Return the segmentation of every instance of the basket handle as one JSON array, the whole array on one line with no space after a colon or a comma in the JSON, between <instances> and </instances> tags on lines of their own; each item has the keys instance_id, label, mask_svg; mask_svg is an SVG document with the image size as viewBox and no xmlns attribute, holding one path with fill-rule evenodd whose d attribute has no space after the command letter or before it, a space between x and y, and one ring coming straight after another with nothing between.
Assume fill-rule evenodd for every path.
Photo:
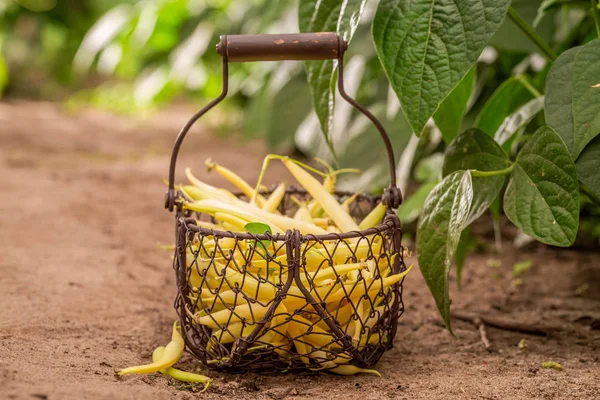
<instances>
[{"instance_id":1,"label":"basket handle","mask_svg":"<svg viewBox=\"0 0 600 400\"><path fill-rule=\"evenodd\" d=\"M228 62L235 62L295 60L322 60L333 59L337 60L338 76L338 89L341 97L369 119L379 131L386 148L390 171L390 186L384 190L382 201L386 204L389 211L398 207L402 201L402 195L396 184L396 177L395 160L391 142L381 122L368 110L347 94L344 87L343 74L343 59L348 43L336 33L327 32L323 33L236 35L222 35L217 46L217 52L222 56L223 64L223 85L221 94L206 106L191 117L178 134L171 156L169 175L169 187L165 195L165 207L170 211L174 210L176 199L182 195L175 193L174 182L177 157L183 140L196 121L225 98L228 91Z\"/></svg>"}]
</instances>

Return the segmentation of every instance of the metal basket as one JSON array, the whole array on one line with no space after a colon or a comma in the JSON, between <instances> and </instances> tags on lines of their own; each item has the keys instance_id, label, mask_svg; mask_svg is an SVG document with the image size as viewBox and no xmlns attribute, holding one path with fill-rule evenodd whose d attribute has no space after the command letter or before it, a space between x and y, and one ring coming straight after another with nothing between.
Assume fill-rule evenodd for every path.
<instances>
[{"instance_id":1,"label":"metal basket","mask_svg":"<svg viewBox=\"0 0 600 400\"><path fill-rule=\"evenodd\" d=\"M405 309L402 300L402 280L388 287L385 279L405 271L400 223L394 211L401 203L401 194L397 188L392 147L384 128L374 116L345 93L343 85L343 57L347 44L335 32L279 35L223 35L217 49L223 60L223 90L220 96L191 118L178 135L172 154L165 207L172 211L176 208L176 247L174 261L178 291L175 304L187 348L205 364L216 369L231 372L305 370L339 370L339 365L372 366L392 346L398 319ZM361 231L315 235L289 230L283 234L263 234L237 233L203 228L196 222L208 217L182 210L177 201L182 195L174 190L174 175L178 151L185 136L195 121L222 100L227 95L228 61L271 61L285 59L337 59L339 91L343 98L366 116L376 125L386 145L390 166L390 187L380 196L358 195L351 206L351 213L360 220L379 202L383 201L387 208L384 220L376 227ZM278 211L289 215L296 206L292 198L311 199L307 193L290 187ZM336 193L340 201L348 197L350 193Z\"/></svg>"}]
</instances>

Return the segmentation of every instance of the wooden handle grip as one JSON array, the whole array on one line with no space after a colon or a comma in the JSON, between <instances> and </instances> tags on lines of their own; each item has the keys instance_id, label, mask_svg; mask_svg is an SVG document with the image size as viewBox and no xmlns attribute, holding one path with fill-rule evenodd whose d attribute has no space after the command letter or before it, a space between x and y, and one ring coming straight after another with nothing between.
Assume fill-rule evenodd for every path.
<instances>
[{"instance_id":1,"label":"wooden handle grip","mask_svg":"<svg viewBox=\"0 0 600 400\"><path fill-rule=\"evenodd\" d=\"M327 32L325 33L274 34L240 35L222 35L216 51L230 62L270 61L291 60L325 60L338 58L339 52L345 50L347 44L335 33Z\"/></svg>"}]
</instances>

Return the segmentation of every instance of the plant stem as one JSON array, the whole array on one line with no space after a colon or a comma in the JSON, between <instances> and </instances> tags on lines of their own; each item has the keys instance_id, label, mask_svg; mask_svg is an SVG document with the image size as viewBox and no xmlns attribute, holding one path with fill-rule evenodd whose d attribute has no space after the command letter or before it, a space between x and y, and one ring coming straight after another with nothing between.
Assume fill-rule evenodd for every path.
<instances>
[{"instance_id":1,"label":"plant stem","mask_svg":"<svg viewBox=\"0 0 600 400\"><path fill-rule=\"evenodd\" d=\"M524 75L520 75L516 77L534 97L539 97L543 95L529 82L529 81Z\"/></svg>"},{"instance_id":2,"label":"plant stem","mask_svg":"<svg viewBox=\"0 0 600 400\"><path fill-rule=\"evenodd\" d=\"M509 174L513 170L514 164L506 168L501 170L489 171L470 170L472 176L479 177L488 177L505 175Z\"/></svg>"},{"instance_id":3,"label":"plant stem","mask_svg":"<svg viewBox=\"0 0 600 400\"><path fill-rule=\"evenodd\" d=\"M598 1L596 0L591 0L592 12L593 17L595 24L598 37L600 37L600 12L598 9Z\"/></svg>"},{"instance_id":4,"label":"plant stem","mask_svg":"<svg viewBox=\"0 0 600 400\"><path fill-rule=\"evenodd\" d=\"M550 47L539 35L518 13L514 8L515 7L509 6L508 14L510 17L517 25L534 43L542 52L547 59L551 62L555 61L557 57L556 53Z\"/></svg>"}]
</instances>

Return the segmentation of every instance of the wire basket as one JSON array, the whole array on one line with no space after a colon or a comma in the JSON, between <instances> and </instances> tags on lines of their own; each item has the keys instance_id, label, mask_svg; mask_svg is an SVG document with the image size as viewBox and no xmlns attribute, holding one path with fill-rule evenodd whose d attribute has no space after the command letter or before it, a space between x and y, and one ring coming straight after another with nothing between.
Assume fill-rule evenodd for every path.
<instances>
[{"instance_id":1,"label":"wire basket","mask_svg":"<svg viewBox=\"0 0 600 400\"><path fill-rule=\"evenodd\" d=\"M398 319L404 311L401 274L405 271L400 223L394 211L401 202L400 192L395 185L394 158L389 138L375 117L346 94L343 87L343 59L346 43L334 33L312 34L223 36L217 48L223 59L223 91L220 96L193 117L179 133L172 156L165 206L171 211L176 209L176 247L174 261L178 292L175 304L187 348L205 364L218 370L234 372L259 371L320 370L344 371L345 366L369 367L376 363L385 351L392 347ZM195 121L227 95L228 61L260 61L286 59L323 59L338 58L338 87L342 96L376 125L386 145L390 166L391 183L382 196L358 195L351 204L350 213L359 221L381 200L388 207L383 221L376 227L360 231L315 235L289 230L283 234L253 234L205 229L198 222L208 216L182 210L177 200L182 195L174 191L174 173L177 156L181 142ZM289 187L279 210L282 214L293 215L297 200L311 199L307 193ZM335 193L341 202L351 193Z\"/></svg>"}]
</instances>

